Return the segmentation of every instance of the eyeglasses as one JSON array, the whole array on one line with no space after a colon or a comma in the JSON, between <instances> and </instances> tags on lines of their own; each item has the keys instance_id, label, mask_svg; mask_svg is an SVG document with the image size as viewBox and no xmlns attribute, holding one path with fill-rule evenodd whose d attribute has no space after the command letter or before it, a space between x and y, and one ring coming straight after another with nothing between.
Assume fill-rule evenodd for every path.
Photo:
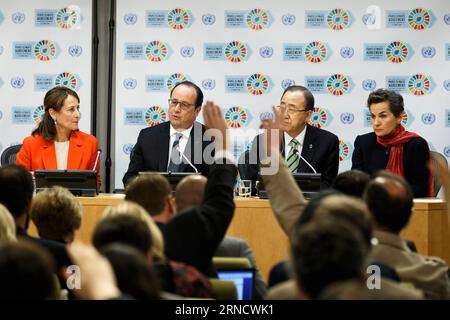
<instances>
[{"instance_id":1,"label":"eyeglasses","mask_svg":"<svg viewBox=\"0 0 450 320\"><path fill-rule=\"evenodd\" d=\"M195 106L194 104L190 104L186 102L181 101L174 99L168 99L169 106L172 107L176 107L178 104L183 111L184 111L188 110L191 106Z\"/></svg>"},{"instance_id":2,"label":"eyeglasses","mask_svg":"<svg viewBox=\"0 0 450 320\"><path fill-rule=\"evenodd\" d=\"M276 108L280 109L284 109L286 113L291 115L296 114L300 112L307 112L310 110L303 109L299 110L301 109L290 108L292 107L287 108L284 106L279 106Z\"/></svg>"}]
</instances>

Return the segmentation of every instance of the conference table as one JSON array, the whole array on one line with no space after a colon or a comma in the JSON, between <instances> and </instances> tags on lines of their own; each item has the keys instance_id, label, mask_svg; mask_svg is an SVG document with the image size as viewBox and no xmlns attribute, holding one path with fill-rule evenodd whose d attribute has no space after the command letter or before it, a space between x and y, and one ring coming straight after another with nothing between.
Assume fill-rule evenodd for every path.
<instances>
[{"instance_id":1,"label":"conference table","mask_svg":"<svg viewBox=\"0 0 450 320\"><path fill-rule=\"evenodd\" d=\"M227 232L227 236L234 236L247 240L253 252L262 276L267 280L269 272L273 265L288 258L289 252L289 244L288 239L278 224L270 206L269 200L256 198L247 198L235 197L236 208L235 213ZM450 221L445 202L438 199L414 199L414 211L409 225L401 234L402 238L414 241L419 251L422 255L440 256L450 264ZM82 225L76 233L76 239L86 243L90 243L94 228L106 207L116 205L124 201L124 195L116 194L100 194L95 197L77 197L83 207L83 214ZM35 227L30 225L30 233L36 235Z\"/></svg>"}]
</instances>

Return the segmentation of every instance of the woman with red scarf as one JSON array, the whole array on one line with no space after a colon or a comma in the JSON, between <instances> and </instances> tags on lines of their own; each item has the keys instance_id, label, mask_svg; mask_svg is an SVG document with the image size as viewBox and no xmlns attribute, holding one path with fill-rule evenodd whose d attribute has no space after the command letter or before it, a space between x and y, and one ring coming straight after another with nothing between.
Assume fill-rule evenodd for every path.
<instances>
[{"instance_id":1,"label":"woman with red scarf","mask_svg":"<svg viewBox=\"0 0 450 320\"><path fill-rule=\"evenodd\" d=\"M387 170L402 176L408 181L412 188L414 193L414 197L433 197L433 180L428 168L427 164L430 158L430 153L428 144L423 138L416 134L405 130L401 123L402 119L401 115L404 110L404 104L402 96L396 92L384 89L379 89L369 94L367 103L371 114L372 124L374 132L358 136L355 140L355 147L352 158L352 169L359 169L370 174L383 169Z\"/></svg>"}]
</instances>

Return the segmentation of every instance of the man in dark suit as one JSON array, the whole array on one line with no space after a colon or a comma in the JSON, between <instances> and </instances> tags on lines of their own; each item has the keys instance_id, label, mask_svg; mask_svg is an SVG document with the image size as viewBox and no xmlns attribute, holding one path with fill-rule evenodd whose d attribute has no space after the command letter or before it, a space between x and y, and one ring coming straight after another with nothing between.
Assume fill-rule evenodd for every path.
<instances>
[{"instance_id":1,"label":"man in dark suit","mask_svg":"<svg viewBox=\"0 0 450 320\"><path fill-rule=\"evenodd\" d=\"M207 146L212 142L203 140L203 135L206 127L195 121L200 112L203 101L203 94L200 88L192 82L184 81L177 84L171 91L169 102L169 111L170 121L158 125L153 127L146 128L141 131L131 154L128 170L123 178L124 186L141 171L174 172L200 172L207 177L209 171L209 167L205 162L203 158L203 152Z\"/></svg>"},{"instance_id":2,"label":"man in dark suit","mask_svg":"<svg viewBox=\"0 0 450 320\"><path fill-rule=\"evenodd\" d=\"M314 98L310 91L305 87L296 85L287 88L282 95L279 107L285 110L282 126L283 133L281 137L280 151L288 163L289 169L292 173L310 173L314 172L321 173L322 183L322 188L326 188L330 187L338 172L339 162L339 141L337 136L325 130L316 128L307 123L312 115L314 107ZM256 136L253 141L251 150L241 156L239 168L241 179L255 180L258 178L260 161L264 154L263 145L263 134Z\"/></svg>"}]
</instances>

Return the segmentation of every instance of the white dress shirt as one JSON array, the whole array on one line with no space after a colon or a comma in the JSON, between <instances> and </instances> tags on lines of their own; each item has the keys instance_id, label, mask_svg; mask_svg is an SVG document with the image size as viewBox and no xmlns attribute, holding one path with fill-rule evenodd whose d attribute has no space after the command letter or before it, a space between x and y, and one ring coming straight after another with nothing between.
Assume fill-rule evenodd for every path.
<instances>
[{"instance_id":1,"label":"white dress shirt","mask_svg":"<svg viewBox=\"0 0 450 320\"><path fill-rule=\"evenodd\" d=\"M296 139L299 143L298 148L298 154L301 155L305 137L307 125L305 127L299 135L295 137L291 137L288 133L284 132L284 144L285 158L287 158L289 154L291 147L289 144L290 143L292 139Z\"/></svg>"},{"instance_id":2,"label":"white dress shirt","mask_svg":"<svg viewBox=\"0 0 450 320\"><path fill-rule=\"evenodd\" d=\"M57 163L57 169L60 170L66 170L67 168L68 153L69 149L69 146L70 140L63 142L54 142L55 146L56 157Z\"/></svg>"}]
</instances>

